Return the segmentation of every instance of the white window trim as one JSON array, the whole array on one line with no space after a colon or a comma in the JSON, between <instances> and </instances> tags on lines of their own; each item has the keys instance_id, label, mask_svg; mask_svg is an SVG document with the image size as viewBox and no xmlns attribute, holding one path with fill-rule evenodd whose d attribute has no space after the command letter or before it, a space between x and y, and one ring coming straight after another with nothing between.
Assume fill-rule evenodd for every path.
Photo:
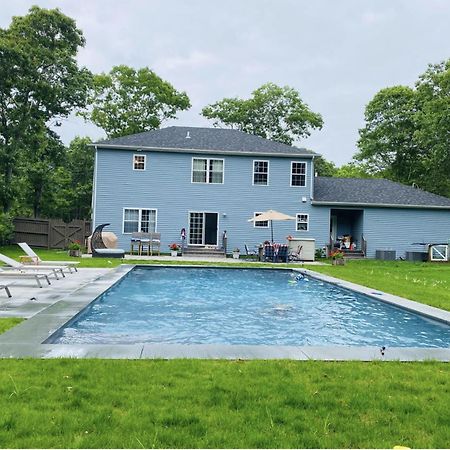
<instances>
[{"instance_id":1,"label":"white window trim","mask_svg":"<svg viewBox=\"0 0 450 450\"><path fill-rule=\"evenodd\" d=\"M310 229L309 224L309 214L300 212L301 213L296 213L295 230L295 231L300 233L305 232L309 232ZM307 226L306 230L299 230L298 228L299 220L299 216L301 215L306 216L307 218L306 222L305 221L301 221L301 223L306 223Z\"/></svg>"},{"instance_id":2,"label":"white window trim","mask_svg":"<svg viewBox=\"0 0 450 450\"><path fill-rule=\"evenodd\" d=\"M267 221L267 226L256 226L256 222L258 221L253 221L253 227L256 228L260 229L265 229L270 228L269 223L269 221ZM254 218L263 213L261 212L254 212ZM261 221L259 222L263 222L265 221Z\"/></svg>"},{"instance_id":3,"label":"white window trim","mask_svg":"<svg viewBox=\"0 0 450 450\"><path fill-rule=\"evenodd\" d=\"M225 159L221 158L196 157L192 157L191 160L191 184L212 184L217 185L224 184L225 178ZM223 169L222 174L222 183L210 183L209 180L209 164L210 160L218 160L222 161L222 165ZM205 160L207 161L206 174L206 182L197 182L193 180L193 163L194 159L200 159Z\"/></svg>"},{"instance_id":4,"label":"white window trim","mask_svg":"<svg viewBox=\"0 0 450 450\"><path fill-rule=\"evenodd\" d=\"M270 161L268 160L253 160L252 165L252 185L255 186L269 186L269 182L270 166ZM254 183L255 169L255 162L266 162L267 164L267 184L256 184Z\"/></svg>"},{"instance_id":5,"label":"white window trim","mask_svg":"<svg viewBox=\"0 0 450 450\"><path fill-rule=\"evenodd\" d=\"M150 208L146 207L142 208L136 207L124 207L123 209L122 224L122 234L129 235L133 234L131 233L133 232L126 232L124 231L125 225L125 210L137 210L139 211L138 224L138 229L139 231L141 227L142 211L143 210L151 210L155 211L155 232L157 232L158 214L158 209L156 208Z\"/></svg>"},{"instance_id":6,"label":"white window trim","mask_svg":"<svg viewBox=\"0 0 450 450\"><path fill-rule=\"evenodd\" d=\"M290 187L299 188L306 187L307 183L307 162L303 161L291 161L290 176ZM293 169L293 165L294 163L298 163L306 165L305 166L305 175L304 173L305 179L305 184L303 185L293 185L292 183Z\"/></svg>"},{"instance_id":7,"label":"white window trim","mask_svg":"<svg viewBox=\"0 0 450 450\"><path fill-rule=\"evenodd\" d=\"M144 154L133 154L132 165L133 171L136 171L141 172L146 170L146 155ZM143 157L144 159L144 168L142 169L136 169L135 166L135 158L136 156Z\"/></svg>"}]
</instances>

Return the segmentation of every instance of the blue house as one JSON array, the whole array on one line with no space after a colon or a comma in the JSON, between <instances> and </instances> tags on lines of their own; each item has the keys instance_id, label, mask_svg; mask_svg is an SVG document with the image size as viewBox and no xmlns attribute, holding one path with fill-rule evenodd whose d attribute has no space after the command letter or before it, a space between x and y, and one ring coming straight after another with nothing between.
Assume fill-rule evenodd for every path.
<instances>
[{"instance_id":1,"label":"blue house","mask_svg":"<svg viewBox=\"0 0 450 450\"><path fill-rule=\"evenodd\" d=\"M132 231L156 231L161 233L161 247L164 252L172 242L180 243L180 233L183 228L187 231L187 243L189 247L221 248L223 232L227 233L229 250L235 247L243 249L244 244L252 246L270 239L269 223L264 222L247 221L270 208L295 217L295 221L276 222L274 240L283 243L288 235L298 238L314 238L316 248L323 248L350 237L353 247L364 250L366 256L374 258L376 250L394 249L400 257L407 251L422 251L424 243L447 242L450 237L450 199L383 179L351 179L314 177L314 158L319 155L311 151L268 140L236 130L211 128L169 127L163 129L102 141L95 143L95 166L93 200L93 224L111 223L110 229L117 235L121 248L128 248Z\"/></svg>"}]
</instances>

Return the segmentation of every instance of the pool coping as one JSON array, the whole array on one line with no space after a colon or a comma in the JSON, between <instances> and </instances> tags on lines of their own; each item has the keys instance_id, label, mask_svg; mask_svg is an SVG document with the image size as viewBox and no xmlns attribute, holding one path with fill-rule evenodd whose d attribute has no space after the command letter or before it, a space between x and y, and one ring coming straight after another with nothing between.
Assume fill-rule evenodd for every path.
<instances>
[{"instance_id":1,"label":"pool coping","mask_svg":"<svg viewBox=\"0 0 450 450\"><path fill-rule=\"evenodd\" d=\"M136 344L61 344L43 343L64 325L72 320L88 305L103 292L118 282L135 267L179 267L158 265L128 265L124 264L64 297L0 336L0 358L64 358L157 359L189 358L200 359L274 359L342 361L350 360L369 361L376 360L421 361L425 360L450 361L450 348L425 348L393 347L389 348L342 346L281 346L259 345L191 344L140 343ZM375 299L445 323L450 325L450 312L323 274L304 268L252 268L247 270L284 270L300 272L310 277L336 285L365 295ZM209 265L184 265L179 268L216 268L226 270L237 270L243 267L228 267Z\"/></svg>"}]
</instances>

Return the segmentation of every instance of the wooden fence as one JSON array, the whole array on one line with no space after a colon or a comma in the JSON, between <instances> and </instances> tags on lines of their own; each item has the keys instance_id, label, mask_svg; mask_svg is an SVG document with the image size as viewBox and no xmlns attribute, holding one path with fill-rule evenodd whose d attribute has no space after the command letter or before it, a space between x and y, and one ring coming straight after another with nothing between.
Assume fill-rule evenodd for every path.
<instances>
[{"instance_id":1,"label":"wooden fence","mask_svg":"<svg viewBox=\"0 0 450 450\"><path fill-rule=\"evenodd\" d=\"M77 241L84 245L86 239L91 233L91 222L82 220L74 220L68 223L58 219L15 218L13 222L15 229L13 239L15 243L20 242L26 242L31 246L47 248L61 249L65 249L70 242Z\"/></svg>"}]
</instances>

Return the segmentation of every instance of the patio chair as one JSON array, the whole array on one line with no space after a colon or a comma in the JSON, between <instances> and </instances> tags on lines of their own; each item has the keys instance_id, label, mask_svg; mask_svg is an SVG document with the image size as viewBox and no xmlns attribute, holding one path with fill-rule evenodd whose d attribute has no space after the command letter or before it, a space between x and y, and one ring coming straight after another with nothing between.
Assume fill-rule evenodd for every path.
<instances>
[{"instance_id":1,"label":"patio chair","mask_svg":"<svg viewBox=\"0 0 450 450\"><path fill-rule=\"evenodd\" d=\"M150 239L150 252L152 256L153 254L153 250L156 248L158 251L158 255L160 255L161 234L162 233L157 232L153 232L149 234L151 235Z\"/></svg>"},{"instance_id":2,"label":"patio chair","mask_svg":"<svg viewBox=\"0 0 450 450\"><path fill-rule=\"evenodd\" d=\"M59 272L64 278L65 276L63 269L67 267L61 266L57 266L35 265L26 265L22 264L7 256L0 253L0 261L4 262L8 267L2 267L3 270L9 272L15 271L26 272L42 271L46 271L53 274L57 280L59 279L58 274Z\"/></svg>"},{"instance_id":3,"label":"patio chair","mask_svg":"<svg viewBox=\"0 0 450 450\"><path fill-rule=\"evenodd\" d=\"M286 262L287 264L288 260L288 246L285 244L279 246L276 258L277 261Z\"/></svg>"},{"instance_id":4,"label":"patio chair","mask_svg":"<svg viewBox=\"0 0 450 450\"><path fill-rule=\"evenodd\" d=\"M265 245L264 248L264 261L268 261L273 262L274 260L274 247L271 245Z\"/></svg>"},{"instance_id":5,"label":"patio chair","mask_svg":"<svg viewBox=\"0 0 450 450\"><path fill-rule=\"evenodd\" d=\"M48 272L44 273L39 271L31 272L11 271L0 268L0 277L4 277L18 279L35 279L36 282L39 288L42 288L41 279L45 279L50 286L49 276L53 272Z\"/></svg>"},{"instance_id":6,"label":"patio chair","mask_svg":"<svg viewBox=\"0 0 450 450\"><path fill-rule=\"evenodd\" d=\"M18 244L21 248L32 260L31 266L36 265L40 265L42 264L48 266L63 266L67 267L70 274L73 270L77 273L77 267L75 266L80 263L77 261L44 261L31 249L27 243L23 242Z\"/></svg>"},{"instance_id":7,"label":"patio chair","mask_svg":"<svg viewBox=\"0 0 450 450\"><path fill-rule=\"evenodd\" d=\"M248 249L250 248L246 245L248 244L244 244L246 255L248 257L251 259L255 259L255 260L259 259L259 256L257 251L253 250L253 251Z\"/></svg>"},{"instance_id":8,"label":"patio chair","mask_svg":"<svg viewBox=\"0 0 450 450\"><path fill-rule=\"evenodd\" d=\"M123 258L125 253L124 249L115 249L107 248L102 238L102 232L103 228L110 225L109 223L105 223L97 226L92 235L91 241L92 257L117 258Z\"/></svg>"},{"instance_id":9,"label":"patio chair","mask_svg":"<svg viewBox=\"0 0 450 450\"><path fill-rule=\"evenodd\" d=\"M303 261L302 254L303 246L301 245L299 245L296 251L294 251L290 252L289 256L289 260L292 261Z\"/></svg>"}]
</instances>

